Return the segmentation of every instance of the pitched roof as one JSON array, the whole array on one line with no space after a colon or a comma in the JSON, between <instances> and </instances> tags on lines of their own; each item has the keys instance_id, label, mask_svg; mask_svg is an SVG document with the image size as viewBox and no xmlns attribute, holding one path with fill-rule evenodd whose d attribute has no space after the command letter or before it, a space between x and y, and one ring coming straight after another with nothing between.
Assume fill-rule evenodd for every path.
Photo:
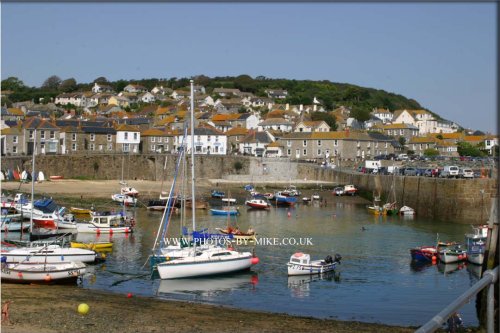
<instances>
[{"instance_id":1,"label":"pitched roof","mask_svg":"<svg viewBox=\"0 0 500 333\"><path fill-rule=\"evenodd\" d=\"M116 130L114 128L110 127L104 127L91 126L87 127L82 127L82 131L86 133L101 134L116 134Z\"/></svg>"},{"instance_id":2,"label":"pitched roof","mask_svg":"<svg viewBox=\"0 0 500 333\"><path fill-rule=\"evenodd\" d=\"M141 137L156 136L154 137L161 136L167 136L167 133L163 130L156 128L151 128L141 132Z\"/></svg>"},{"instance_id":3,"label":"pitched roof","mask_svg":"<svg viewBox=\"0 0 500 333\"><path fill-rule=\"evenodd\" d=\"M8 108L7 110L8 114L12 115L13 116L24 116L24 112L21 109L17 108Z\"/></svg>"},{"instance_id":4,"label":"pitched roof","mask_svg":"<svg viewBox=\"0 0 500 333\"><path fill-rule=\"evenodd\" d=\"M232 128L224 133L228 136L246 135L248 134L249 130L245 128L241 127L236 127Z\"/></svg>"},{"instance_id":5,"label":"pitched roof","mask_svg":"<svg viewBox=\"0 0 500 333\"><path fill-rule=\"evenodd\" d=\"M258 124L259 126L263 126L280 125L292 125L292 123L287 120L286 120L283 118L268 118Z\"/></svg>"},{"instance_id":6,"label":"pitched roof","mask_svg":"<svg viewBox=\"0 0 500 333\"><path fill-rule=\"evenodd\" d=\"M417 130L419 129L415 126L411 124L401 123L392 123L394 124L383 125L382 128L385 129L408 129Z\"/></svg>"},{"instance_id":7,"label":"pitched roof","mask_svg":"<svg viewBox=\"0 0 500 333\"><path fill-rule=\"evenodd\" d=\"M116 127L116 131L123 131L136 132L140 132L138 128L134 126L125 124L121 124Z\"/></svg>"},{"instance_id":8,"label":"pitched roof","mask_svg":"<svg viewBox=\"0 0 500 333\"><path fill-rule=\"evenodd\" d=\"M224 121L235 120L239 118L241 116L238 114L216 114L212 116L212 121Z\"/></svg>"},{"instance_id":9,"label":"pitched roof","mask_svg":"<svg viewBox=\"0 0 500 333\"><path fill-rule=\"evenodd\" d=\"M247 143L269 143L273 142L270 136L265 132L250 131L249 134L240 142Z\"/></svg>"},{"instance_id":10,"label":"pitched roof","mask_svg":"<svg viewBox=\"0 0 500 333\"><path fill-rule=\"evenodd\" d=\"M23 127L27 129L48 129L57 130L59 129L56 125L45 119L41 119L36 117L32 117L27 120L23 123Z\"/></svg>"}]
</instances>

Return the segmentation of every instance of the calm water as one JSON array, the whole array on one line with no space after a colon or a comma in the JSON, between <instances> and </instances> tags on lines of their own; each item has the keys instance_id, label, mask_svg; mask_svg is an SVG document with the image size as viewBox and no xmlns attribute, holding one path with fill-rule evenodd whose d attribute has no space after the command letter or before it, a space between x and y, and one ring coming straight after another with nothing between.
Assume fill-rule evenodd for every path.
<instances>
[{"instance_id":1,"label":"calm water","mask_svg":"<svg viewBox=\"0 0 500 333\"><path fill-rule=\"evenodd\" d=\"M132 293L164 299L177 299L226 305L240 308L261 310L299 315L400 325L421 325L445 307L478 279L473 265L445 265L411 266L409 247L435 244L437 232L442 240L454 240L463 242L464 234L470 230L469 225L440 222L418 218L386 217L376 217L366 212L365 205L341 203L328 192L323 192L328 201L327 207L320 207L318 203L299 205L288 214L287 208L275 208L268 211L252 211L240 205L242 214L236 218L230 218L244 230L252 225L260 237L311 239L314 246L288 246L256 245L255 251L261 262L250 271L221 277L161 281L150 277L147 262L162 213L138 209L134 212L137 222L136 232L132 235L113 235L114 246L105 263L88 267L90 272L83 282L83 288L106 290L119 293ZM319 277L287 277L286 264L292 254L297 251L308 253L315 259L322 259L327 255L342 254L343 260L335 274ZM197 226L212 228L227 226L227 217L211 216L208 212L198 212ZM466 325L477 325L474 300L460 310ZM170 234L175 238L179 233L179 218L176 217L169 228ZM77 239L87 241L95 239L95 235L77 235ZM240 247L241 250L252 250L252 247ZM102 241L108 236L101 236Z\"/></svg>"}]
</instances>

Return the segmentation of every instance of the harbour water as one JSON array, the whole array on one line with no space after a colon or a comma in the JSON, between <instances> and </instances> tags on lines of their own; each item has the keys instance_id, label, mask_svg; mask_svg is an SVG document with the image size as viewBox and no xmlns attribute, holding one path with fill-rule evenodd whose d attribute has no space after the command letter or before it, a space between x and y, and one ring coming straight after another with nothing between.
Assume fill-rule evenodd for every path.
<instances>
[{"instance_id":1,"label":"harbour water","mask_svg":"<svg viewBox=\"0 0 500 333\"><path fill-rule=\"evenodd\" d=\"M471 225L435 221L418 218L390 217L377 217L367 212L365 205L346 202L345 198L334 197L327 190L320 193L328 199L325 207L319 203L299 204L294 209L274 208L268 211L248 210L240 204L241 215L229 218L231 223L235 223L244 231L250 226L257 232L260 244L255 246L241 246L237 249L254 250L260 261L251 271L224 276L194 279L168 280L151 279L148 260L161 217L161 212L150 212L142 208L133 210L138 225L132 235L115 234L111 236L114 247L104 263L89 266L88 275L83 279L82 288L105 290L112 292L218 304L240 308L308 316L399 325L421 325L445 307L478 279L478 268L471 264L459 264L415 266L411 262L409 249L415 246L435 244L438 233L441 240L463 242L465 233L469 232ZM286 265L291 255L298 251L309 253L313 259L322 259L328 255L341 254L343 259L335 273L323 276L287 277ZM223 216L211 216L209 211L197 210L197 227L213 229L227 226L228 218ZM465 325L477 325L475 302L473 300L460 310ZM176 237L180 234L180 218L175 215L169 227L169 236ZM89 241L97 239L95 235L76 235L77 240ZM99 240L107 240L108 236L100 235Z\"/></svg>"}]
</instances>

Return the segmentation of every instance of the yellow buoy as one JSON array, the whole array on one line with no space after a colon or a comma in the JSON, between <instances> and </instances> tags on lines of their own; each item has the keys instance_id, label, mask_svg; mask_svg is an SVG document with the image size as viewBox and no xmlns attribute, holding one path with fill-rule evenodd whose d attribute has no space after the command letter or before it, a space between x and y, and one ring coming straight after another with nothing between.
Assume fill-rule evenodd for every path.
<instances>
[{"instance_id":1,"label":"yellow buoy","mask_svg":"<svg viewBox=\"0 0 500 333\"><path fill-rule=\"evenodd\" d=\"M83 303L78 306L78 312L83 315L86 315L89 311L89 306L87 304Z\"/></svg>"}]
</instances>

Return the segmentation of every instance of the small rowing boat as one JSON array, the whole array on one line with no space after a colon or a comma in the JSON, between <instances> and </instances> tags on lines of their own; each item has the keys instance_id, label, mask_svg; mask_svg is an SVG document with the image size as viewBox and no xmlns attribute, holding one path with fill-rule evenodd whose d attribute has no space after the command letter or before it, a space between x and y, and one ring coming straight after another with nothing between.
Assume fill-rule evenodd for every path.
<instances>
[{"instance_id":1,"label":"small rowing boat","mask_svg":"<svg viewBox=\"0 0 500 333\"><path fill-rule=\"evenodd\" d=\"M101 250L111 249L113 246L113 242L104 242L106 241L98 242L93 242L87 243L81 242L77 242L72 241L70 244L72 248L81 248L88 249L96 251Z\"/></svg>"}]
</instances>

